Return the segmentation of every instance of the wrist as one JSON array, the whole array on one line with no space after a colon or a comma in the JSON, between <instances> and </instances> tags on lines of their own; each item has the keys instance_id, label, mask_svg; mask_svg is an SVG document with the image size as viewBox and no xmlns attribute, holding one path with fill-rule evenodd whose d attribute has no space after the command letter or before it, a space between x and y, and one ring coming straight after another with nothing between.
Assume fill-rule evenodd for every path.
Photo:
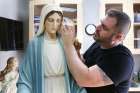
<instances>
[{"instance_id":1,"label":"wrist","mask_svg":"<svg viewBox=\"0 0 140 93\"><path fill-rule=\"evenodd\" d=\"M70 49L74 48L74 45L73 44L64 44L64 49L67 49L65 50Z\"/></svg>"}]
</instances>

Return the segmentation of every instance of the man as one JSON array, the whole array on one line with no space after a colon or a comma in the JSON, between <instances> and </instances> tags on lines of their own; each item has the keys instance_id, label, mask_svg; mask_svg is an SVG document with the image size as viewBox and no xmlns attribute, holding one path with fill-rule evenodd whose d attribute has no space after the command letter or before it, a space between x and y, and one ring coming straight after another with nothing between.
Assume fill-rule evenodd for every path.
<instances>
[{"instance_id":1,"label":"man","mask_svg":"<svg viewBox=\"0 0 140 93\"><path fill-rule=\"evenodd\" d=\"M69 68L76 81L80 86L85 87L88 93L128 93L128 88L129 90L131 76L133 72L134 64L132 55L128 48L127 48L121 44L129 30L131 24L130 19L126 13L115 10L111 10L109 11L108 11L105 17L101 22L101 24L97 26L96 31L93 36L96 42L91 45L91 47L87 50L83 56L85 62L82 62L79 58L73 45L74 37L74 32L73 27L64 27L62 31L62 36L64 44L64 47L68 63Z\"/></svg>"}]
</instances>

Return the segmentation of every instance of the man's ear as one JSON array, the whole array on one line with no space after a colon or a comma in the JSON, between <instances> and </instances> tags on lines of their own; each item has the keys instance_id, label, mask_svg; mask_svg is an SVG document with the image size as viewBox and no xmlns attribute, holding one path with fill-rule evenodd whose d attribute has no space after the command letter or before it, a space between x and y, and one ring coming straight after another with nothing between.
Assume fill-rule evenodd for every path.
<instances>
[{"instance_id":1,"label":"man's ear","mask_svg":"<svg viewBox=\"0 0 140 93\"><path fill-rule=\"evenodd\" d=\"M123 33L120 32L116 34L115 38L118 42L122 42L123 41L125 37Z\"/></svg>"}]
</instances>

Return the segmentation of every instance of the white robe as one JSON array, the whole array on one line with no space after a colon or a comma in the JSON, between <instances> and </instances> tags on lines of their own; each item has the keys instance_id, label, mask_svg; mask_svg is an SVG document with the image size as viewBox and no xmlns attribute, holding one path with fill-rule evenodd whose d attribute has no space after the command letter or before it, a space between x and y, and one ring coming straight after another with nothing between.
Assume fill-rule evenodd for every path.
<instances>
[{"instance_id":1,"label":"white robe","mask_svg":"<svg viewBox=\"0 0 140 93\"><path fill-rule=\"evenodd\" d=\"M64 74L64 62L65 60L63 50L58 39L55 41L50 41L46 39L44 39L44 49L43 53L44 51L43 59L44 69L45 85L45 93L66 93L66 88Z\"/></svg>"}]
</instances>

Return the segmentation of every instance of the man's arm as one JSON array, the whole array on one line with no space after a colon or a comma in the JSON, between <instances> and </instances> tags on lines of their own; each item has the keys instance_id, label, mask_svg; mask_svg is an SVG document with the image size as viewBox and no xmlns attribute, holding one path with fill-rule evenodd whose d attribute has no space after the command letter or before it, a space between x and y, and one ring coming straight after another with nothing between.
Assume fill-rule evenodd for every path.
<instances>
[{"instance_id":1,"label":"man's arm","mask_svg":"<svg viewBox=\"0 0 140 93\"><path fill-rule=\"evenodd\" d=\"M69 46L65 46L65 51L68 62L68 65L71 72L77 82L80 86L87 87L95 87L108 85L113 84L113 83L105 73L96 65L92 66L89 68L84 64L83 63L79 58L73 45Z\"/></svg>"},{"instance_id":2,"label":"man's arm","mask_svg":"<svg viewBox=\"0 0 140 93\"><path fill-rule=\"evenodd\" d=\"M73 76L79 85L85 87L95 87L107 85L113 84L113 83L105 73L96 65L93 66L89 68L82 62L78 56L74 46L73 44L74 38L74 33L75 33L72 28L68 28L68 26L66 30L66 28L63 28L62 34L62 38L64 42L64 48L66 56L68 63L69 68Z\"/></svg>"}]
</instances>

